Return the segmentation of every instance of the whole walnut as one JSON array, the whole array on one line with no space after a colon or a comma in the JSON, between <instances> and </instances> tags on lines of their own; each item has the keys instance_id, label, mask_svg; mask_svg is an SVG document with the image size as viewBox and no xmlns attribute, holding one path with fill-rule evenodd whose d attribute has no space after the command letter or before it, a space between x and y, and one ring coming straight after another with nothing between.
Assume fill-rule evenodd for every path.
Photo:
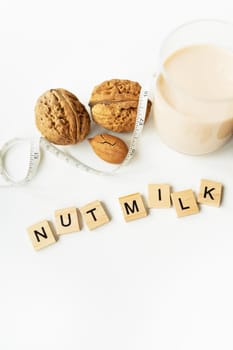
<instances>
[{"instance_id":1,"label":"whole walnut","mask_svg":"<svg viewBox=\"0 0 233 350\"><path fill-rule=\"evenodd\" d=\"M116 132L128 132L133 131L135 124L140 91L141 87L139 83L130 80L112 79L104 82L94 88L89 103L91 110L91 114L94 121L106 129ZM145 120L147 120L151 109L151 101L148 100L146 115Z\"/></svg>"},{"instance_id":2,"label":"whole walnut","mask_svg":"<svg viewBox=\"0 0 233 350\"><path fill-rule=\"evenodd\" d=\"M75 144L82 141L88 135L90 128L90 118L86 109L74 94L64 89L59 88L57 89L51 89L47 91L39 97L36 103L35 110L36 123L37 127L43 136L49 141L55 144L64 145Z\"/></svg>"}]
</instances>

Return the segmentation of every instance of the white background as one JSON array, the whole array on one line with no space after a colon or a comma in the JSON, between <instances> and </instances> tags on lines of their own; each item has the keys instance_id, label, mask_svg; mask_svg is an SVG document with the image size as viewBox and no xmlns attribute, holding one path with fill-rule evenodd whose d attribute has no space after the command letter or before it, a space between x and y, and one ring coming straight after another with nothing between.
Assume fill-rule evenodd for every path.
<instances>
[{"instance_id":1,"label":"white background","mask_svg":"<svg viewBox=\"0 0 233 350\"><path fill-rule=\"evenodd\" d=\"M48 153L44 153L39 172L30 185L20 188L0 188L0 350L75 349L86 350L145 349L150 350L233 349L233 307L233 237L232 224L233 202L233 140L217 152L207 156L195 157L180 155L160 142L152 118L145 127L136 158L124 171L112 177L101 177L84 173L61 162ZM177 26L190 20L201 18L215 18L232 20L233 4L231 0L159 1L61 1L19 1L1 0L0 5L0 33L1 37L0 66L1 115L0 144L15 136L39 136L34 123L34 107L37 97L48 88L62 87L74 92L86 106L93 86L107 79L126 78L144 83L156 69L159 47L165 36ZM152 183L169 182L175 191L191 188L197 193L201 177L223 182L225 189L221 208L202 207L200 214L178 219L173 208L166 210L151 210L147 218L128 223L124 223L117 197L140 191L147 202L147 184ZM63 236L58 243L39 252L34 252L25 228L43 219L54 221L54 209L72 206L79 207L98 199L104 202L111 216L109 224L91 232L84 226L81 232ZM81 159L94 165L95 159L86 140L85 141L71 150ZM22 173L27 159L21 153L15 162L18 173ZM95 161L99 167L108 168L100 161Z\"/></svg>"}]
</instances>

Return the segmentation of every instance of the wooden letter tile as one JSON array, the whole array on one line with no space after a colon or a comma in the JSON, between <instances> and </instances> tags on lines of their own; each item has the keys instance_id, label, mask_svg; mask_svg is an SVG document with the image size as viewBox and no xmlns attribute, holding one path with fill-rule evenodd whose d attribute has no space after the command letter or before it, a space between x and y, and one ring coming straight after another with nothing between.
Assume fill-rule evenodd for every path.
<instances>
[{"instance_id":1,"label":"wooden letter tile","mask_svg":"<svg viewBox=\"0 0 233 350\"><path fill-rule=\"evenodd\" d=\"M102 205L100 201L95 201L88 204L81 208L80 207L80 212L82 213L84 221L90 230L94 229L105 224L109 222L109 218Z\"/></svg>"},{"instance_id":2,"label":"wooden letter tile","mask_svg":"<svg viewBox=\"0 0 233 350\"><path fill-rule=\"evenodd\" d=\"M219 207L221 203L223 185L221 183L212 181L210 180L203 179L201 180L200 191L198 197L198 203L214 206Z\"/></svg>"},{"instance_id":3,"label":"wooden letter tile","mask_svg":"<svg viewBox=\"0 0 233 350\"><path fill-rule=\"evenodd\" d=\"M56 239L50 225L48 221L45 220L31 226L27 229L29 236L35 249L38 250L54 243L56 243Z\"/></svg>"},{"instance_id":4,"label":"wooden letter tile","mask_svg":"<svg viewBox=\"0 0 233 350\"><path fill-rule=\"evenodd\" d=\"M182 191L178 192L175 192L171 194L173 204L176 210L178 218L179 217L181 217L198 213L199 212L199 208L197 203L196 200L194 192L190 189Z\"/></svg>"},{"instance_id":5,"label":"wooden letter tile","mask_svg":"<svg viewBox=\"0 0 233 350\"><path fill-rule=\"evenodd\" d=\"M143 201L142 197L140 193L134 193L136 194L132 194L118 198L123 212L124 218L126 222L147 216L147 212L145 207Z\"/></svg>"},{"instance_id":6,"label":"wooden letter tile","mask_svg":"<svg viewBox=\"0 0 233 350\"><path fill-rule=\"evenodd\" d=\"M171 204L170 191L170 185L166 184L149 184L148 187L148 202L149 208L170 208Z\"/></svg>"},{"instance_id":7,"label":"wooden letter tile","mask_svg":"<svg viewBox=\"0 0 233 350\"><path fill-rule=\"evenodd\" d=\"M60 209L55 211L56 230L57 230L58 235L60 235L80 231L80 227L79 222L77 209L74 207L69 207L71 208Z\"/></svg>"}]
</instances>

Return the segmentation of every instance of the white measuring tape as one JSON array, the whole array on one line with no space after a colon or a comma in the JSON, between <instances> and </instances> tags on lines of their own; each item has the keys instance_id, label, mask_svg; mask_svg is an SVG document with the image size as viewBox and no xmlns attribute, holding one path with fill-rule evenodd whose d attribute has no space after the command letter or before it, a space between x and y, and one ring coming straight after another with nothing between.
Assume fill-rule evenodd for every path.
<instances>
[{"instance_id":1,"label":"white measuring tape","mask_svg":"<svg viewBox=\"0 0 233 350\"><path fill-rule=\"evenodd\" d=\"M4 144L0 151L0 174L8 185L0 187L25 185L25 184L29 183L37 172L40 161L41 153L41 147L55 155L58 158L72 165L81 170L87 171L87 172L99 175L112 175L121 168L127 164L134 156L136 149L136 145L144 125L147 107L149 93L149 89L141 88L135 125L128 151L126 157L122 163L111 171L102 171L91 167L78 160L74 156L70 155L59 149L44 138L33 139L15 138ZM17 143L24 143L29 141L30 145L30 151L28 168L26 175L23 179L19 180L14 179L8 172L6 166L6 162L5 162L7 154Z\"/></svg>"}]
</instances>

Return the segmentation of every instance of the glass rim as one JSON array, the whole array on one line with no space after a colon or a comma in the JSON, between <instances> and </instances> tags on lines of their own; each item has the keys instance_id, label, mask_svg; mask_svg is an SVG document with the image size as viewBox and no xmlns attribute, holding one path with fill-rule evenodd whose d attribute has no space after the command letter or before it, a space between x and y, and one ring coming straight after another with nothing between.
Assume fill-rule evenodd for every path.
<instances>
[{"instance_id":1,"label":"glass rim","mask_svg":"<svg viewBox=\"0 0 233 350\"><path fill-rule=\"evenodd\" d=\"M169 75L164 68L164 63L169 56L167 56L165 60L162 60L162 55L163 49L170 37L179 31L191 25L199 24L200 23L204 23L208 24L209 23L230 26L233 32L233 22L223 20L219 19L195 19L197 20L188 21L178 26L167 34L163 40L161 45L160 46L159 54L160 56L160 66L159 73L163 75L169 82L172 86L180 91L185 95L194 99L197 100L207 103L222 103L226 102L233 101L233 95L229 97L223 98L208 98L190 94L185 91L185 89L175 83L169 76ZM232 36L232 55L233 53L233 34ZM200 43L195 45L205 45L204 43ZM218 47L224 49L223 45ZM183 48L187 47L189 46L185 46ZM217 43L216 46L218 46ZM182 47L179 48L182 49Z\"/></svg>"}]
</instances>

